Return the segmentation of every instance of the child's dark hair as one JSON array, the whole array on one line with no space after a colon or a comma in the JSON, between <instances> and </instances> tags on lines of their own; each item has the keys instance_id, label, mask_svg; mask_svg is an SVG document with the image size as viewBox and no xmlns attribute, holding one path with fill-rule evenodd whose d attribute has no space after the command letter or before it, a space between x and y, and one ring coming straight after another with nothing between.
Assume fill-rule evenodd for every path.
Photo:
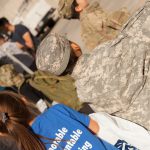
<instances>
[{"instance_id":1,"label":"child's dark hair","mask_svg":"<svg viewBox=\"0 0 150 150\"><path fill-rule=\"evenodd\" d=\"M78 13L80 12L76 12L75 8L78 6L78 2L77 4L76 0L74 0L71 6L72 16L73 19L79 19L80 14Z\"/></svg>"},{"instance_id":2,"label":"child's dark hair","mask_svg":"<svg viewBox=\"0 0 150 150\"><path fill-rule=\"evenodd\" d=\"M22 97L14 93L6 91L2 92L0 92L0 132L11 137L15 140L17 144L19 149L26 150L45 150L45 146L42 144L37 135L33 133L29 127L29 122L33 120L36 116L35 114L31 113L31 111L28 106L27 101L23 100Z\"/></svg>"},{"instance_id":3,"label":"child's dark hair","mask_svg":"<svg viewBox=\"0 0 150 150\"><path fill-rule=\"evenodd\" d=\"M1 18L0 19L0 27L3 27L7 24L9 24L9 22L7 18L3 17Z\"/></svg>"}]
</instances>

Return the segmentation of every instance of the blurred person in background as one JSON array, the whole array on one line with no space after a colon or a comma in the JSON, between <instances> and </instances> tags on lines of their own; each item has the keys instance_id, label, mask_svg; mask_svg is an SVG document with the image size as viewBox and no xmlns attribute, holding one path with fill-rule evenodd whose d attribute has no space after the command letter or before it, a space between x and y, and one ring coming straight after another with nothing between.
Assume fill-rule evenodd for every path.
<instances>
[{"instance_id":1,"label":"blurred person in background","mask_svg":"<svg viewBox=\"0 0 150 150\"><path fill-rule=\"evenodd\" d=\"M36 70L34 59L30 54L17 47L17 43L8 41L6 35L2 33L0 33L0 60L1 64L12 64L14 65L17 72L23 73L24 71L22 67L15 62L10 59L7 55L6 53L10 53L9 54L14 56L24 64L28 67L34 71L35 70Z\"/></svg>"},{"instance_id":2,"label":"blurred person in background","mask_svg":"<svg viewBox=\"0 0 150 150\"><path fill-rule=\"evenodd\" d=\"M17 44L18 48L25 49L25 50L27 49L30 53L34 53L37 47L38 43L38 39L33 36L29 29L25 26L21 24L14 25L10 23L8 19L4 17L0 18L0 26L1 30L3 30L7 32L10 32L11 33L11 37L10 37L12 42L15 42Z\"/></svg>"}]
</instances>

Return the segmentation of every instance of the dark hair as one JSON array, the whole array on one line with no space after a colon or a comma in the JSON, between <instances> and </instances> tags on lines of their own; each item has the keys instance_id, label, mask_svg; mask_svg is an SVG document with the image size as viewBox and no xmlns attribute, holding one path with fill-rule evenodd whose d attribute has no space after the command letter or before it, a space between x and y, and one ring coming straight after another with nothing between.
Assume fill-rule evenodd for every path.
<instances>
[{"instance_id":1,"label":"dark hair","mask_svg":"<svg viewBox=\"0 0 150 150\"><path fill-rule=\"evenodd\" d=\"M11 137L7 136L0 136L0 149L3 150L20 150L17 148L17 144L16 143Z\"/></svg>"},{"instance_id":2,"label":"dark hair","mask_svg":"<svg viewBox=\"0 0 150 150\"><path fill-rule=\"evenodd\" d=\"M19 149L24 150L45 150L45 146L43 144L39 139L37 135L32 132L29 126L29 122L33 120L36 116L33 112L32 114L31 107L32 107L31 105L29 109L29 102L23 100L21 96L16 94L12 92L4 91L5 92L0 92L0 132L5 134L13 138L16 142Z\"/></svg>"},{"instance_id":3,"label":"dark hair","mask_svg":"<svg viewBox=\"0 0 150 150\"><path fill-rule=\"evenodd\" d=\"M78 5L79 4L75 1L77 0L74 0L71 6L72 17L70 18L75 19L79 19L80 13L78 11L77 13L75 9Z\"/></svg>"},{"instance_id":4,"label":"dark hair","mask_svg":"<svg viewBox=\"0 0 150 150\"><path fill-rule=\"evenodd\" d=\"M9 22L7 18L3 17L1 18L0 19L0 27L3 27L7 24L9 24Z\"/></svg>"},{"instance_id":5,"label":"dark hair","mask_svg":"<svg viewBox=\"0 0 150 150\"><path fill-rule=\"evenodd\" d=\"M1 32L0 35L0 39L4 39L5 41L5 38L3 34Z\"/></svg>"}]
</instances>

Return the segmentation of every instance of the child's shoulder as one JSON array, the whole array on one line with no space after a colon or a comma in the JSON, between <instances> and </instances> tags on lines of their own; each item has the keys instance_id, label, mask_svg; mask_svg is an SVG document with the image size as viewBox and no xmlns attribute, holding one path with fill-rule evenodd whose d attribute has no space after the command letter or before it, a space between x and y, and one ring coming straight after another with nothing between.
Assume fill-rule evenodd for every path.
<instances>
[{"instance_id":1,"label":"child's shoulder","mask_svg":"<svg viewBox=\"0 0 150 150\"><path fill-rule=\"evenodd\" d=\"M48 114L52 112L57 111L64 110L65 107L68 107L62 104L56 104L52 106L47 109L46 111L41 114L41 115Z\"/></svg>"},{"instance_id":2,"label":"child's shoulder","mask_svg":"<svg viewBox=\"0 0 150 150\"><path fill-rule=\"evenodd\" d=\"M48 111L58 109L56 110L67 108L65 107L68 107L63 104L56 104L52 106L48 109Z\"/></svg>"}]
</instances>

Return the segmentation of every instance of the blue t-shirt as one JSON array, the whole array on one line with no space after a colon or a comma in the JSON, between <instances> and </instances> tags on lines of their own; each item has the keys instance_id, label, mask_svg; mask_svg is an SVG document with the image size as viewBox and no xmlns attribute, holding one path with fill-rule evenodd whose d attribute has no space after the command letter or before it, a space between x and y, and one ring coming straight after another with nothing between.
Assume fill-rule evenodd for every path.
<instances>
[{"instance_id":1,"label":"blue t-shirt","mask_svg":"<svg viewBox=\"0 0 150 150\"><path fill-rule=\"evenodd\" d=\"M66 106L61 104L56 104L58 105L53 106L50 108L45 112L36 118L33 124L32 125L32 129L35 133L48 138L53 139L49 141L50 140L41 139L45 145L47 149L48 150L57 150L61 149L66 150L91 150L117 150L114 146L104 141L99 139L88 130L88 128L90 120L89 116L87 116L76 111Z\"/></svg>"},{"instance_id":2,"label":"blue t-shirt","mask_svg":"<svg viewBox=\"0 0 150 150\"><path fill-rule=\"evenodd\" d=\"M17 24L19 25L15 25L15 30L12 34L11 37L11 41L14 42L18 42L24 46L26 45L25 42L25 40L23 38L24 34L28 32L30 35L32 39L34 46L37 47L38 42L37 38L33 36L29 29L25 26L21 24Z\"/></svg>"}]
</instances>

